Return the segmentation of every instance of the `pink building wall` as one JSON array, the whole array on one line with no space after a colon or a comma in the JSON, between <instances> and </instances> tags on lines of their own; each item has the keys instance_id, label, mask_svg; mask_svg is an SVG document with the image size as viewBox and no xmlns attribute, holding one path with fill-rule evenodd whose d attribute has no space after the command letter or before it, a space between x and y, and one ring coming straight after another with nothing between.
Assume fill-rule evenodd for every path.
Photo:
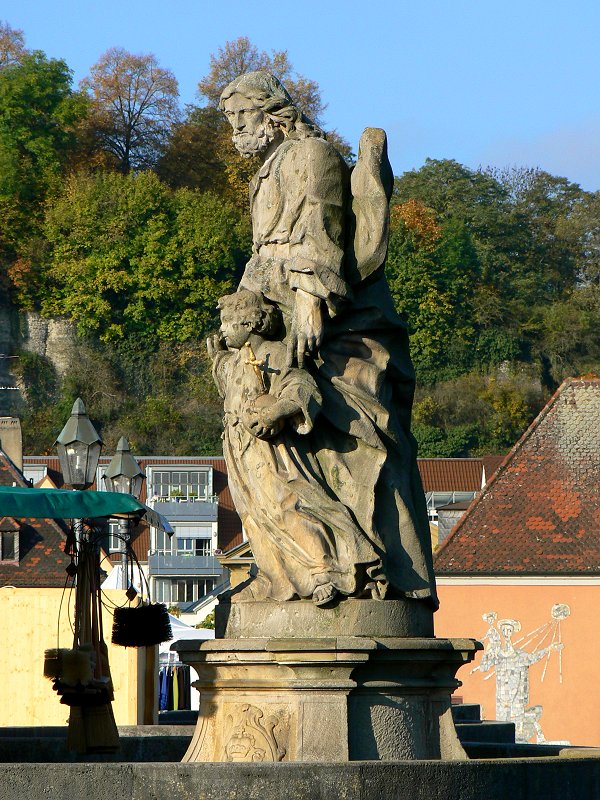
<instances>
[{"instance_id":1,"label":"pink building wall","mask_svg":"<svg viewBox=\"0 0 600 800\"><path fill-rule=\"evenodd\" d=\"M468 703L480 703L483 719L497 718L497 692L506 708L507 697L518 711L520 701L526 709L542 706L529 711L523 733L533 732L528 741L540 741L539 734L548 741L567 741L575 745L600 746L600 626L597 619L600 602L600 582L596 579L524 579L508 583L509 579L460 579L438 578L441 607L435 616L435 632L438 637L471 637L483 641L491 626L492 632L485 642L488 655L479 653L473 664L463 667L457 675L464 685L455 693ZM526 654L514 656L501 667L500 687L495 673L500 659L491 652L496 638L507 653L510 649L498 628L498 621L505 619L520 622L520 631L505 627L516 650ZM519 666L519 662L531 662L554 641L554 645L538 662ZM497 615L491 624L482 618L491 612ZM515 696L528 690L528 698ZM536 716L538 728L533 731L532 724ZM483 665L487 670L476 669Z\"/></svg>"}]
</instances>

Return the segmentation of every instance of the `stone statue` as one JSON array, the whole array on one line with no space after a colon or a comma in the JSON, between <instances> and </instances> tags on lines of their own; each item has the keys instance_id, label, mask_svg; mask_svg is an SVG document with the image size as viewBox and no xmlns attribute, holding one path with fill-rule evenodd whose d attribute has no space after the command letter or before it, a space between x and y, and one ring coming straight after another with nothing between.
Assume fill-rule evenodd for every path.
<instances>
[{"instance_id":1,"label":"stone statue","mask_svg":"<svg viewBox=\"0 0 600 800\"><path fill-rule=\"evenodd\" d=\"M384 274L387 240L388 206L392 185L384 131L368 128L361 139L358 162L352 171L318 128L296 108L281 82L266 72L251 72L236 79L221 94L221 107L233 128L233 141L242 156L259 155L264 162L249 185L254 245L237 293L221 299L221 336L208 341L215 379L225 401L225 453L233 498L244 525L259 570L256 578L231 600L287 600L310 598L318 605L329 605L344 596L383 598L409 597L437 605L427 513L409 424L415 383L406 328L395 312Z\"/></svg>"}]
</instances>

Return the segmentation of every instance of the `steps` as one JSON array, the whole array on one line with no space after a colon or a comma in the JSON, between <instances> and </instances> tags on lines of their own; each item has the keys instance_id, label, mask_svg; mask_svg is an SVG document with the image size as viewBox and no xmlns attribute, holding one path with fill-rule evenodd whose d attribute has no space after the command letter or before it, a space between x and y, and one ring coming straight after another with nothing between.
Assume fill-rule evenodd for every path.
<instances>
[{"instance_id":1,"label":"steps","mask_svg":"<svg viewBox=\"0 0 600 800\"><path fill-rule=\"evenodd\" d=\"M481 709L479 704L456 704L451 707L457 733L460 741L463 746L479 744L494 745L515 745L515 724L510 722L486 721L481 721Z\"/></svg>"},{"instance_id":2,"label":"steps","mask_svg":"<svg viewBox=\"0 0 600 800\"><path fill-rule=\"evenodd\" d=\"M510 722L490 721L481 721L481 710L479 704L461 704L452 704L452 714L459 739L469 757L479 759L502 758L533 758L564 755L565 747L561 745L550 745L515 742L515 724Z\"/></svg>"}]
</instances>

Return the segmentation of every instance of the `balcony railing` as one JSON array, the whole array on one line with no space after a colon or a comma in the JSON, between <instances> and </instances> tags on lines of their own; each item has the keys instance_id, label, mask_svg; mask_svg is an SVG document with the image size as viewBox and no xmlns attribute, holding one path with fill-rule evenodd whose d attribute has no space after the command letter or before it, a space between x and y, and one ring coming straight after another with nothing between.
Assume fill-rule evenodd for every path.
<instances>
[{"instance_id":1,"label":"balcony railing","mask_svg":"<svg viewBox=\"0 0 600 800\"><path fill-rule=\"evenodd\" d=\"M218 560L215 556L198 556L191 554L165 554L161 552L148 552L148 569L151 576L196 576L200 577L221 575L222 567Z\"/></svg>"},{"instance_id":2,"label":"balcony railing","mask_svg":"<svg viewBox=\"0 0 600 800\"><path fill-rule=\"evenodd\" d=\"M206 522L212 522L217 521L218 511L218 503L215 495L205 500L191 496L187 497L183 496L159 497L153 496L148 499L148 504L170 521L183 521L190 520Z\"/></svg>"},{"instance_id":3,"label":"balcony railing","mask_svg":"<svg viewBox=\"0 0 600 800\"><path fill-rule=\"evenodd\" d=\"M218 503L218 495L212 495L209 496L193 494L182 494L173 493L166 495L159 495L155 494L148 497L148 502L154 503L175 502L205 502Z\"/></svg>"}]
</instances>

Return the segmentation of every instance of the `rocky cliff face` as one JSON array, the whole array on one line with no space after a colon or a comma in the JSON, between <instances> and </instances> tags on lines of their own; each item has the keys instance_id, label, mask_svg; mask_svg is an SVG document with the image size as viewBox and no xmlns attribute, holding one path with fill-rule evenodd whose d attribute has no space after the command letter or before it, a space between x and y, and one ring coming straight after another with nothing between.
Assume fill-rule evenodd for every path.
<instances>
[{"instance_id":1,"label":"rocky cliff face","mask_svg":"<svg viewBox=\"0 0 600 800\"><path fill-rule=\"evenodd\" d=\"M72 363L74 356L76 335L74 326L71 322L63 318L44 318L33 312L25 312L24 317L24 332L21 343L22 348L45 358L53 365L59 375L65 374Z\"/></svg>"},{"instance_id":2,"label":"rocky cliff face","mask_svg":"<svg viewBox=\"0 0 600 800\"><path fill-rule=\"evenodd\" d=\"M27 387L21 385L14 369L19 351L29 351L47 360L54 368L58 375L63 375L73 362L76 350L76 335L74 326L66 319L46 319L34 312L20 312L10 305L0 304L0 415L17 414L22 404ZM18 387L17 391L8 387Z\"/></svg>"}]
</instances>

